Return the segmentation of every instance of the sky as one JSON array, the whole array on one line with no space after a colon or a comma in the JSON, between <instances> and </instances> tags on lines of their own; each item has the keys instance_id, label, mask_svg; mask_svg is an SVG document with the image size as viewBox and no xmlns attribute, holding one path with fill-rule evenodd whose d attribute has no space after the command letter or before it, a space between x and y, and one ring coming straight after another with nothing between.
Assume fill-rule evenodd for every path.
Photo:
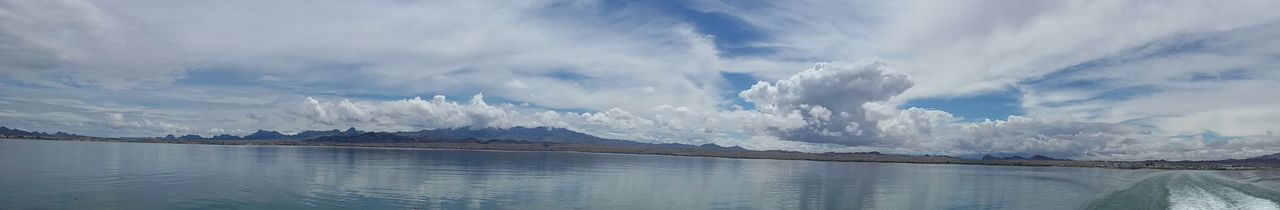
<instances>
[{"instance_id":1,"label":"sky","mask_svg":"<svg viewBox=\"0 0 1280 210\"><path fill-rule=\"evenodd\" d=\"M1064 158L1104 160L1246 158L1280 151L1280 51L1280 1L711 1L425 1L403 0L336 1L0 0L0 125L22 129L120 137L161 136L168 134L244 135L260 129L291 132L353 128L372 131L403 131L444 128L562 127L602 137L647 142L734 145L748 148L824 152L878 151L887 153L967 156L985 154L1041 154Z\"/></svg>"}]
</instances>

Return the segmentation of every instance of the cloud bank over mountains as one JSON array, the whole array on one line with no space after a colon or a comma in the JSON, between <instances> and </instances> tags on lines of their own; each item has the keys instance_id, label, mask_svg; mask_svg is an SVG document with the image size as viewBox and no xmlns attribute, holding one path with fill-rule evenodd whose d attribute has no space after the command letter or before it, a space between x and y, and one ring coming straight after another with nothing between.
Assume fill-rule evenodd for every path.
<instances>
[{"instance_id":1,"label":"cloud bank over mountains","mask_svg":"<svg viewBox=\"0 0 1280 210\"><path fill-rule=\"evenodd\" d=\"M479 93L462 105L438 95L429 101L420 98L366 103L349 101L323 102L308 97L299 112L290 112L318 124L393 130L432 128L540 126L564 127L606 137L654 142L689 142L740 145L762 149L832 150L839 147L808 148L781 146L777 144L752 144L752 140L777 141L842 145L851 148L926 154L966 155L999 153L1042 154L1065 157L1142 159L1147 158L1227 158L1245 154L1262 155L1280 149L1280 140L1272 135L1253 136L1209 141L1192 137L1169 137L1135 125L1083 122L1012 116L1006 119L967 122L944 111L916 108L900 109L881 104L912 87L911 77L888 68L880 61L853 63L820 63L789 78L773 82L762 81L738 94L757 108L752 110L724 110L707 113L691 111L688 107L656 106L640 115L617 107L606 111L581 113L548 111L522 112L514 105L488 105Z\"/></svg>"},{"instance_id":2,"label":"cloud bank over mountains","mask_svg":"<svg viewBox=\"0 0 1280 210\"><path fill-rule=\"evenodd\" d=\"M0 124L11 127L108 136L156 136L173 133L242 134L259 129L293 131L358 127L364 130L410 130L458 127L560 126L604 137L656 142L713 143L754 148L817 151L872 151L919 154L1035 153L1082 159L1202 159L1256 156L1280 151L1274 132L1280 127L1280 83L1280 15L1277 1L889 1L750 1L684 0L656 1L576 0L528 2L446 1L263 1L61 0L37 1L0 0ZM996 112L971 111L994 109L974 100L1013 104Z\"/></svg>"}]
</instances>

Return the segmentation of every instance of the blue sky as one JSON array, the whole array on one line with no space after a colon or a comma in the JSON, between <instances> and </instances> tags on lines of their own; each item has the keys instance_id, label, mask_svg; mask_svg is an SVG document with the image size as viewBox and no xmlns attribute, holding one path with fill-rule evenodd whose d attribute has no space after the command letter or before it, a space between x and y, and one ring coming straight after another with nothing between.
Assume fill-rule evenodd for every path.
<instances>
[{"instance_id":1,"label":"blue sky","mask_svg":"<svg viewBox=\"0 0 1280 210\"><path fill-rule=\"evenodd\" d=\"M1280 129L1280 98L1267 96L1279 88L1280 16L1269 10L1277 3L1265 1L1210 2L1206 1L944 1L611 1L577 0L535 2L333 1L237 1L195 2L91 0L25 1L0 5L0 123L15 128L112 136L161 136L167 134L246 134L259 128L286 132L353 127L381 131L461 127L560 126L600 136L649 142L712 143L752 148L812 151L881 151L914 154L1044 154L1081 159L1195 159L1249 156L1280 149L1272 131Z\"/></svg>"}]
</instances>

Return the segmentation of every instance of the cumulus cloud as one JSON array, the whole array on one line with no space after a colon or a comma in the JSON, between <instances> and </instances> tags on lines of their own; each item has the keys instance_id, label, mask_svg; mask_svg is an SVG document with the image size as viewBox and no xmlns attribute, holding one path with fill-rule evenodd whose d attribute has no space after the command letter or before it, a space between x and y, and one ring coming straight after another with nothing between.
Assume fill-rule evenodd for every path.
<instances>
[{"instance_id":1,"label":"cumulus cloud","mask_svg":"<svg viewBox=\"0 0 1280 210\"><path fill-rule=\"evenodd\" d=\"M696 111L687 107L679 107L661 104L646 111L647 115L636 114L619 108L615 108L600 112L586 113L564 113L559 115L558 119L571 128L606 137L654 142L697 143L696 144L740 140L746 137L761 135L766 135L766 129L795 129L805 125L803 117L797 113L783 115L740 110L734 111L714 111L708 112Z\"/></svg>"},{"instance_id":2,"label":"cumulus cloud","mask_svg":"<svg viewBox=\"0 0 1280 210\"><path fill-rule=\"evenodd\" d=\"M524 112L509 104L491 105L484 101L483 94L476 94L466 104L448 100L446 96L438 95L427 101L419 97L404 100L373 102L355 102L345 99L335 102L325 102L308 97L297 108L285 109L288 115L301 117L321 127L336 127L351 126L374 130L397 131L407 130L469 127L476 128L507 128L515 126L546 126L568 128L603 137L651 142L697 142L708 143L713 141L730 139L734 136L758 133L765 128L792 128L805 124L799 114L781 116L749 111L715 112L699 112L686 107L663 105L646 110L647 116L618 108L597 112L558 112L554 111Z\"/></svg>"},{"instance_id":3,"label":"cumulus cloud","mask_svg":"<svg viewBox=\"0 0 1280 210\"><path fill-rule=\"evenodd\" d=\"M863 145L885 144L877 139L876 120L868 118L864 105L871 103L881 103L909 89L913 84L909 76L887 69L882 62L865 62L863 63L819 63L815 67L774 83L760 82L738 95L745 100L754 104L760 112L778 115L798 114L804 118L807 124L801 129L771 129L777 135L786 140L841 144L858 146Z\"/></svg>"},{"instance_id":4,"label":"cumulus cloud","mask_svg":"<svg viewBox=\"0 0 1280 210\"><path fill-rule=\"evenodd\" d=\"M110 113L104 113L103 123L108 127L115 129L130 129L134 132L173 133L190 133L192 129L183 125L165 122L155 121L148 119L134 120L130 120L126 118L124 113ZM224 130L216 130L220 132Z\"/></svg>"},{"instance_id":5,"label":"cumulus cloud","mask_svg":"<svg viewBox=\"0 0 1280 210\"><path fill-rule=\"evenodd\" d=\"M901 147L916 152L932 152L940 154L965 155L986 154L1039 154L1068 158L1102 160L1136 160L1151 159L1190 160L1243 158L1275 153L1280 147L1280 139L1272 135L1245 136L1210 139L1200 135L1192 136L1173 136L1133 125L1085 122L1012 116L1004 120L988 120L980 122L962 122L941 111L910 108L886 119L880 123L884 137L903 141Z\"/></svg>"},{"instance_id":6,"label":"cumulus cloud","mask_svg":"<svg viewBox=\"0 0 1280 210\"><path fill-rule=\"evenodd\" d=\"M1014 116L1004 120L988 120L980 122L963 122L944 112L914 108L909 108L882 120L879 129L883 132L881 137L900 141L902 147L918 149L922 151L934 151L946 154L999 154L1004 153L1027 154L1041 154L1059 157L1081 157L1113 155L1117 146L1140 143L1151 144L1158 136L1149 135L1138 127L1116 124L1080 122L1042 119Z\"/></svg>"},{"instance_id":7,"label":"cumulus cloud","mask_svg":"<svg viewBox=\"0 0 1280 210\"><path fill-rule=\"evenodd\" d=\"M289 112L321 125L331 126L359 126L372 129L395 130L472 127L481 128L491 127L504 128L515 126L535 126L540 125L533 119L541 119L515 112L512 105L497 106L486 104L483 94L477 94L466 103L461 104L448 100L444 95L438 95L426 101L420 97L395 101L373 102L354 102L345 99L335 102L322 102L308 96L299 108Z\"/></svg>"},{"instance_id":8,"label":"cumulus cloud","mask_svg":"<svg viewBox=\"0 0 1280 210\"><path fill-rule=\"evenodd\" d=\"M545 111L525 114L508 105L488 105L480 93L464 104L450 101L444 96L435 96L430 101L419 98L380 102L353 102L345 99L337 102L323 102L308 97L296 111L289 112L322 125L355 126L394 130L471 127L552 126L569 128L605 137L654 142L728 142L765 139L890 148L909 148L939 153L958 154L993 152L1043 152L1049 154L1065 154L1078 151L1102 141L1089 138L1100 139L1133 133L1129 130L1117 130L1107 125L1057 122L1052 123L1022 118L1011 118L1007 121L966 124L943 111L916 109L899 110L880 103L908 89L912 84L909 76L889 69L882 63L872 61L855 63L821 63L790 78L773 82L761 82L739 94L746 100L755 104L756 110L738 110L698 111L687 107L666 105L656 106L639 113L619 108L584 113Z\"/></svg>"},{"instance_id":9,"label":"cumulus cloud","mask_svg":"<svg viewBox=\"0 0 1280 210\"><path fill-rule=\"evenodd\" d=\"M1154 139L1137 127L1117 124L1081 122L1013 116L1005 120L966 122L944 111L912 108L901 110L883 103L912 87L911 77L888 68L881 62L862 62L858 63L823 63L788 78L771 83L761 82L749 89L741 92L740 96L757 107L756 113L776 116L793 115L802 120L804 125L788 128L764 127L768 134L789 141L839 144L843 145L900 148L946 154L1020 153L1031 153L1072 157L1103 154L1111 146L1135 139ZM1157 143L1148 141L1142 143Z\"/></svg>"}]
</instances>

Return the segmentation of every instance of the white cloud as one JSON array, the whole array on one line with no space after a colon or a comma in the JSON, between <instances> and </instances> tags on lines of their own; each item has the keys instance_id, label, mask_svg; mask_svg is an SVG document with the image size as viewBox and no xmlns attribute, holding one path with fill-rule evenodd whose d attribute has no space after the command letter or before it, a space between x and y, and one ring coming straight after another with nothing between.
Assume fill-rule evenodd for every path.
<instances>
[{"instance_id":1,"label":"white cloud","mask_svg":"<svg viewBox=\"0 0 1280 210\"><path fill-rule=\"evenodd\" d=\"M0 52L0 72L5 76L26 81L32 84L57 87L69 85L94 87L115 90L121 90L139 87L155 87L171 83L177 78L185 75L185 69L180 65L181 61L173 55L172 46L168 40L147 29L138 21L90 2L70 0L52 1L7 1L0 4L0 46L6 46Z\"/></svg>"},{"instance_id":2,"label":"white cloud","mask_svg":"<svg viewBox=\"0 0 1280 210\"><path fill-rule=\"evenodd\" d=\"M815 60L839 60L851 58L879 57L899 70L914 75L917 85L897 100L904 100L930 97L946 97L972 95L1007 87L1021 81L1087 61L1112 56L1121 51L1188 34L1221 32L1275 22L1280 15L1264 8L1280 6L1274 1L1171 1L1149 2L1117 1L1020 1L1016 2L972 0L942 2L926 1L865 2L861 1L802 1L750 6L729 1L703 1L696 4L696 9L734 15L763 30L773 38L758 45L779 47L779 53L771 58L797 58ZM785 68L755 68L729 63L734 66L774 79L789 76ZM755 60L743 60L757 66L767 66Z\"/></svg>"},{"instance_id":3,"label":"white cloud","mask_svg":"<svg viewBox=\"0 0 1280 210\"><path fill-rule=\"evenodd\" d=\"M182 125L157 121L153 121L149 119L133 120L128 120L123 113L105 113L104 122L106 126L115 129L132 129L132 132L148 132L171 133L188 133L192 131L192 129Z\"/></svg>"},{"instance_id":4,"label":"white cloud","mask_svg":"<svg viewBox=\"0 0 1280 210\"><path fill-rule=\"evenodd\" d=\"M483 94L476 94L466 105L451 101L440 94L427 101L419 97L403 100L379 102L353 102L345 99L337 102L322 102L310 97L306 98L299 109L289 109L288 113L300 116L326 127L355 126L372 130L395 131L432 128L487 127L537 126L536 121L513 110L511 105L492 106L483 101Z\"/></svg>"},{"instance_id":5,"label":"white cloud","mask_svg":"<svg viewBox=\"0 0 1280 210\"><path fill-rule=\"evenodd\" d=\"M1280 101L1272 97L1257 97L1257 91L1280 88L1280 76L1274 71L1280 64L1269 58L1280 55L1274 46L1280 44L1280 39L1270 38L1280 33L1280 25L1268 24L1215 33L1190 35L1123 52L1094 66L1067 73L1022 87L1032 93L1023 97L1028 113L1037 116L1069 117L1081 120L1107 122L1132 122L1155 126L1170 133L1189 134L1210 130L1232 136L1257 135L1280 127L1280 120L1267 113L1280 112ZM1082 87L1067 85L1080 83L1092 85Z\"/></svg>"},{"instance_id":6,"label":"white cloud","mask_svg":"<svg viewBox=\"0 0 1280 210\"><path fill-rule=\"evenodd\" d=\"M760 82L739 94L745 101L753 103L762 113L778 114L800 113L808 123L803 129L773 130L778 136L787 140L842 144L855 146L881 144L876 137L876 121L869 119L863 106L869 103L882 103L910 88L913 84L909 76L885 68L883 63L875 62L864 63L820 63L815 67L774 83Z\"/></svg>"},{"instance_id":7,"label":"white cloud","mask_svg":"<svg viewBox=\"0 0 1280 210\"><path fill-rule=\"evenodd\" d=\"M918 76L919 87L906 93L907 97L967 94L1004 87L1023 79L1031 78L1087 61L1112 56L1117 52L1185 34L1216 32L1271 22L1280 16L1260 8L1275 7L1275 2L1262 1L1215 2L1193 1L1133 2L1115 1L1053 2L1022 2L1013 7L1006 7L1005 2L906 2L904 14L894 17L889 31L881 40L886 43L885 54L907 54L901 58L886 59L900 69ZM1011 8L1009 12L995 12L993 8Z\"/></svg>"},{"instance_id":8,"label":"white cloud","mask_svg":"<svg viewBox=\"0 0 1280 210\"><path fill-rule=\"evenodd\" d=\"M639 110L664 103L708 109L717 106L720 83L717 51L710 38L677 19L655 18L651 11L639 8L624 8L601 14L600 8L579 2L408 2L402 1L322 2L302 1L265 3L258 1L177 2L163 1L61 1L11 2L1 5L0 42L15 49L7 50L0 63L5 78L52 87L83 86L116 90L163 87L186 77L189 70L248 75L285 92L310 92L312 87L340 86L319 91L347 94L374 94L415 95L423 93L447 94L485 92L492 95L553 108L604 110L613 106ZM663 90L665 94L639 94L648 90ZM564 79L558 75L575 75Z\"/></svg>"},{"instance_id":9,"label":"white cloud","mask_svg":"<svg viewBox=\"0 0 1280 210\"><path fill-rule=\"evenodd\" d=\"M327 103L308 97L299 112L290 112L323 125L338 125L389 130L471 127L551 126L564 127L604 137L654 142L717 143L731 145L746 145L759 149L796 148L806 142L867 146L895 151L959 155L997 153L1031 153L1070 157L1098 157L1135 152L1124 148L1112 148L1138 142L1146 144L1157 138L1133 126L1102 123L1092 123L1012 117L1007 120L972 123L962 122L946 112L914 108L901 110L880 103L906 90L912 84L909 77L886 68L879 62L823 63L790 78L772 83L762 82L740 94L743 98L756 104L757 110L745 110L702 112L686 107L663 105L653 107L641 115L618 107L599 112L580 113L545 111L528 114L515 111L513 106L492 106L483 101L483 95L475 95L468 104L458 104L438 95L428 102L419 98L381 102L353 102L346 100Z\"/></svg>"},{"instance_id":10,"label":"white cloud","mask_svg":"<svg viewBox=\"0 0 1280 210\"><path fill-rule=\"evenodd\" d=\"M308 87L338 85L345 88L331 91L407 95L426 93L452 94L482 92L495 96L537 104L544 107L603 110L612 107L638 109L663 104L676 104L706 108L715 106L719 83L716 51L708 39L677 20L652 17L643 10L626 8L602 14L596 8L563 2L465 2L403 1L320 2L302 1L265 3L258 1L177 2L163 1L108 1L123 13L145 21L147 26L166 33L177 43L175 49L200 63L202 68L268 75L289 80L280 83L308 91ZM647 86L670 91L665 94L638 95ZM603 19L625 19L629 21L600 21ZM571 78L562 78L558 75L575 75Z\"/></svg>"},{"instance_id":11,"label":"white cloud","mask_svg":"<svg viewBox=\"0 0 1280 210\"><path fill-rule=\"evenodd\" d=\"M1280 102L1271 97L1258 97L1262 90L1280 89L1276 63L1280 14L1266 9L1279 6L1275 1L1172 1L1150 2L1114 1L1025 1L1013 2L999 1L791 2L759 7L715 1L698 3L699 9L735 15L766 31L774 38L760 45L779 46L782 50L772 57L833 59L879 57L899 70L913 75L915 86L885 104L892 105L919 98L941 98L976 95L1012 87L1022 92L1023 111L1031 118L1098 123L1136 123L1167 135L1199 134L1208 130L1231 136L1252 136L1280 128L1280 120L1269 116L1280 110ZM750 72L770 78L786 78L779 68L762 69L742 67ZM1053 84L1025 84L1029 81L1046 81ZM747 60L751 65L764 66L761 61ZM1167 144L1161 140L1150 144Z\"/></svg>"},{"instance_id":12,"label":"white cloud","mask_svg":"<svg viewBox=\"0 0 1280 210\"><path fill-rule=\"evenodd\" d=\"M878 115L881 138L891 139L901 144L888 148L915 153L962 155L989 154L1041 154L1056 157L1097 160L1139 160L1150 159L1191 160L1243 158L1275 153L1276 149L1280 149L1280 139L1273 135L1261 135L1208 139L1198 135L1189 137L1147 129L1143 127L1124 124L1082 122L1058 119L1042 119L1014 116L1004 120L990 120L979 122L964 122L945 112L915 108L903 110L879 109Z\"/></svg>"},{"instance_id":13,"label":"white cloud","mask_svg":"<svg viewBox=\"0 0 1280 210\"><path fill-rule=\"evenodd\" d=\"M125 121L122 113L106 113L106 122L110 125L114 126L115 127L122 127L129 124Z\"/></svg>"},{"instance_id":14,"label":"white cloud","mask_svg":"<svg viewBox=\"0 0 1280 210\"><path fill-rule=\"evenodd\" d=\"M473 127L478 128L506 128L516 126L547 126L568 128L604 137L652 142L707 142L730 139L732 135L761 130L767 127L787 127L802 122L796 113L780 119L773 115L744 111L706 113L694 111L686 107L657 106L647 111L653 115L644 116L619 108L612 108L606 111L583 113L549 111L531 112L521 112L511 105L488 105L483 99L483 95L475 95L467 105L448 100L445 96L436 96L430 101L417 98L393 101L371 102L353 102L345 99L337 102L324 102L308 97L299 108L283 109L289 116L300 116L320 127L339 127L350 126L370 130L395 131L427 129Z\"/></svg>"}]
</instances>

